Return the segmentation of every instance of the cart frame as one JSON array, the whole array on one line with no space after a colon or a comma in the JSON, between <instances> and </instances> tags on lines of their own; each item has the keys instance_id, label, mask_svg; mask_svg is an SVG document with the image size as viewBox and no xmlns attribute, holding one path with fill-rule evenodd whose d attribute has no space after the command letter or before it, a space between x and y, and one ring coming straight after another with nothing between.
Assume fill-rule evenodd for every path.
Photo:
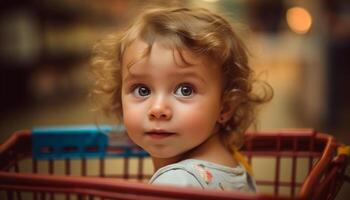
<instances>
[{"instance_id":1,"label":"cart frame","mask_svg":"<svg viewBox=\"0 0 350 200\"><path fill-rule=\"evenodd\" d=\"M86 158L82 156L82 174L78 176L71 176L69 169L65 171L65 175L54 175L53 159L49 159L49 174L39 174L37 170L37 161L33 159L32 173L24 173L20 171L18 163L25 158L32 157L32 131L26 130L16 132L0 146L0 191L10 200L14 199L19 200L23 199L21 193L26 192L32 193L34 199L55 199L55 194L62 194L66 199L70 199L72 193L80 199L121 199L198 199L202 200L211 199L215 200L234 199L259 200L318 199L334 199L344 181L350 179L344 173L350 157L344 153L337 153L337 149L345 145L336 142L335 138L327 134L319 133L311 129L292 129L290 130L265 131L253 133L247 133L245 145L242 150L243 154L247 156L249 163L254 157L269 156L276 158L276 168L274 180L257 180L257 185L269 185L274 188L273 194L266 194L262 193L250 194L238 192L227 192L212 190L202 190L194 188L181 188L168 186L152 185L140 182L122 180L133 178L141 181L149 178L151 174L144 174L142 170L142 161L146 154L129 154L125 158L123 175L116 177L107 177L104 171L104 157L100 157L100 172L99 177L88 177L86 173ZM297 172L297 161L299 157L309 158L309 172L302 183L297 182L295 177ZM280 168L281 160L284 156L292 159L291 180L287 182L280 180ZM135 158L139 159L138 173L131 175L128 170L129 158ZM279 190L280 186L290 186L290 196L280 195ZM69 159L66 159L65 168L70 168ZM300 190L296 191L299 186Z\"/></svg>"}]
</instances>

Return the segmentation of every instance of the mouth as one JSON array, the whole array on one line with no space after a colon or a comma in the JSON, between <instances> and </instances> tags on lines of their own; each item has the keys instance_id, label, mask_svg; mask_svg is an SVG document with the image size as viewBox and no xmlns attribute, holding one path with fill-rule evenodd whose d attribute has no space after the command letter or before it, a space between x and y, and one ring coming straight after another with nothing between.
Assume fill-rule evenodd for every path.
<instances>
[{"instance_id":1,"label":"mouth","mask_svg":"<svg viewBox=\"0 0 350 200\"><path fill-rule=\"evenodd\" d=\"M177 133L172 132L153 130L151 131L145 133L145 134L153 139L163 139L174 135Z\"/></svg>"}]
</instances>

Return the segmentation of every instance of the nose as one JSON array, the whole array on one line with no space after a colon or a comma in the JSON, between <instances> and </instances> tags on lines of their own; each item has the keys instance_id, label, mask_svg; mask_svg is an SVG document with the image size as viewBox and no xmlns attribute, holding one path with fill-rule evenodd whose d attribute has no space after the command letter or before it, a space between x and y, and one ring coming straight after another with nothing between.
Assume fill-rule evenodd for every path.
<instances>
[{"instance_id":1,"label":"nose","mask_svg":"<svg viewBox=\"0 0 350 200\"><path fill-rule=\"evenodd\" d=\"M157 97L150 107L148 115L150 120L170 120L172 117L172 110L169 104L171 104L163 97Z\"/></svg>"}]
</instances>

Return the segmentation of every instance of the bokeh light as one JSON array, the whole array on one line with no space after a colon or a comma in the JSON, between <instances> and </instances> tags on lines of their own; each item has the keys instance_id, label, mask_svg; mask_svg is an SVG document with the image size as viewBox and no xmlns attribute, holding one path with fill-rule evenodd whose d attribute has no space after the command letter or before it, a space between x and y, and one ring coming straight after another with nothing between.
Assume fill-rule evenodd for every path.
<instances>
[{"instance_id":1,"label":"bokeh light","mask_svg":"<svg viewBox=\"0 0 350 200\"><path fill-rule=\"evenodd\" d=\"M310 14L305 8L299 7L293 7L287 10L287 12L286 17L288 26L289 26L292 31L299 34L303 34L307 33L310 29L312 24L312 18Z\"/></svg>"}]
</instances>

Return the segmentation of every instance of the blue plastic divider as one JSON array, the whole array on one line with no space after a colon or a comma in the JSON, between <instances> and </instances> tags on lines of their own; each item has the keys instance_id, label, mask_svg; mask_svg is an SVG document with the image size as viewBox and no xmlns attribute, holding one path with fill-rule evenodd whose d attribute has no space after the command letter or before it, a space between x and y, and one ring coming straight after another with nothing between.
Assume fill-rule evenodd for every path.
<instances>
[{"instance_id":1,"label":"blue plastic divider","mask_svg":"<svg viewBox=\"0 0 350 200\"><path fill-rule=\"evenodd\" d=\"M93 125L84 125L80 126L37 127L32 129L32 155L34 159L42 160L53 159L78 159L92 157L102 158L107 156L110 157L142 157L149 155L135 145L129 140L125 140L125 137L119 137L119 135L125 135L121 126L113 127L109 125L101 125L97 126ZM117 151L109 151L112 149L117 149Z\"/></svg>"}]
</instances>

